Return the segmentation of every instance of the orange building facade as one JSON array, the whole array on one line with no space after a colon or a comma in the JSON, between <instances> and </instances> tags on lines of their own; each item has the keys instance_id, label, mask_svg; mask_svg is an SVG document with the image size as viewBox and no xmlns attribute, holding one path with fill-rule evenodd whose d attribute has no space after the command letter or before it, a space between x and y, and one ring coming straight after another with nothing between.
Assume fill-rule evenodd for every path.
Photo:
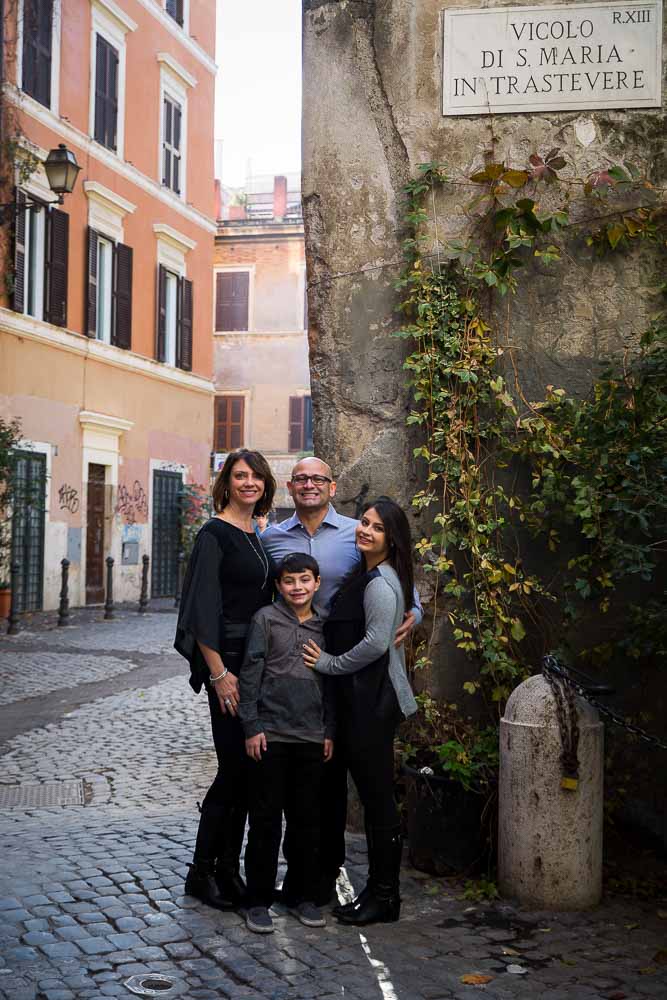
<instances>
[{"instance_id":1,"label":"orange building facade","mask_svg":"<svg viewBox=\"0 0 667 1000\"><path fill-rule=\"evenodd\" d=\"M14 178L17 203L14 226L6 225L3 269L10 277L0 309L0 415L21 420L22 440L19 473L28 485L44 481L43 509L22 509L20 496L14 513L12 558L20 564L18 610L57 606L62 558L70 560L70 603L97 603L104 598L105 559L113 556L115 600L138 599L143 555L151 559L150 592L159 597L177 590L178 514L182 484L209 482L213 400L211 324L213 301L211 275L215 230L213 163L215 0L15 0L16 25L5 25L5 129L18 137ZM74 153L81 168L74 192L57 205L47 182L43 162L49 150L63 143Z\"/></svg>"},{"instance_id":2,"label":"orange building facade","mask_svg":"<svg viewBox=\"0 0 667 1000\"><path fill-rule=\"evenodd\" d=\"M214 360L215 392L213 449L218 465L231 448L243 446L259 449L268 457L279 486L276 498L277 517L282 518L293 508L285 483L298 456L312 453L312 424L307 329L306 269L299 175L251 178L239 199L219 206L220 219L215 244L214 274L215 290Z\"/></svg>"}]
</instances>

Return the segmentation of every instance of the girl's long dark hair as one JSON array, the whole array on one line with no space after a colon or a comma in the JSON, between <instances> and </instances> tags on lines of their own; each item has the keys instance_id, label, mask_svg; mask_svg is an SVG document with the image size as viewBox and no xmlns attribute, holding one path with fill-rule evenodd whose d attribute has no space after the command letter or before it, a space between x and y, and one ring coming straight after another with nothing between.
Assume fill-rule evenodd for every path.
<instances>
[{"instance_id":1,"label":"girl's long dark hair","mask_svg":"<svg viewBox=\"0 0 667 1000\"><path fill-rule=\"evenodd\" d=\"M375 501L366 503L362 509L362 515L372 508L376 511L383 523L388 550L388 562L395 570L400 581L404 597L406 612L412 608L414 601L414 572L412 558L412 547L409 522L404 510L392 499L386 496L380 496Z\"/></svg>"}]
</instances>

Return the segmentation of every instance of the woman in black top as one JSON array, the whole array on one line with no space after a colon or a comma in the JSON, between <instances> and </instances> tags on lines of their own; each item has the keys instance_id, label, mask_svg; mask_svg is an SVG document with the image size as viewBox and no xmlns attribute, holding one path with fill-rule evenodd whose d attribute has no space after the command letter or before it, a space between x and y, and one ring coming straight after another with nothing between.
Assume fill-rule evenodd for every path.
<instances>
[{"instance_id":1,"label":"woman in black top","mask_svg":"<svg viewBox=\"0 0 667 1000\"><path fill-rule=\"evenodd\" d=\"M185 885L186 892L219 909L228 909L240 903L246 889L238 871L247 813L245 739L237 712L239 697L237 678L243 659L245 640L252 615L272 600L272 583L269 560L253 527L252 518L270 511L276 484L267 461L259 452L242 449L229 454L215 481L212 493L216 514L198 532L183 584L175 647L190 662L190 684L197 693L204 686L207 690L214 743L218 760L218 772L203 802L193 861Z\"/></svg>"}]
</instances>

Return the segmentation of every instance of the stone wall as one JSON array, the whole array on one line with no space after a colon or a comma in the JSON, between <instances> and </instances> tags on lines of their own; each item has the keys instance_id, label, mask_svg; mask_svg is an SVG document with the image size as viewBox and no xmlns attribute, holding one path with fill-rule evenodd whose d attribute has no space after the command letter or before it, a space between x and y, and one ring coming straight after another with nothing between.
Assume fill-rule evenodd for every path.
<instances>
[{"instance_id":1,"label":"stone wall","mask_svg":"<svg viewBox=\"0 0 667 1000\"><path fill-rule=\"evenodd\" d=\"M444 190L434 205L439 231L430 226L433 239L468 234L472 223L463 206L474 196L466 179L490 159L522 168L530 154L560 147L570 164L564 173L584 175L592 169L629 159L663 186L667 170L664 109L587 110L446 117L442 115L443 10L463 7L446 0L304 0L304 88L303 195L309 287L310 355L316 453L334 464L343 498L387 492L406 503L418 484L420 471L411 457L414 443L404 425L410 402L401 367L406 345L390 335L400 324L394 283L401 269L402 189L423 162L446 164L456 182ZM614 351L635 345L656 305L647 292L665 278L655 250L649 246L597 260L583 241L584 225L568 237L562 262L547 266L536 262L518 294L489 305L500 340L510 343L525 397L542 398L545 384L561 385L572 393L585 393L601 363ZM457 701L470 664L457 653L445 629L439 636L432 687L435 693ZM582 221L584 209L576 208L573 217Z\"/></svg>"}]
</instances>

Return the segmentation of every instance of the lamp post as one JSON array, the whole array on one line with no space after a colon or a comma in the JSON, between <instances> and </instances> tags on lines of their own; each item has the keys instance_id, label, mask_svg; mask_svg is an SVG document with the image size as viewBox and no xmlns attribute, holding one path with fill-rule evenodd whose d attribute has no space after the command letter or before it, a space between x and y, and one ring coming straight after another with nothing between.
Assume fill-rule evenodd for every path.
<instances>
[{"instance_id":1,"label":"lamp post","mask_svg":"<svg viewBox=\"0 0 667 1000\"><path fill-rule=\"evenodd\" d=\"M62 142L57 148L51 149L44 163L44 167L51 190L58 195L58 204L63 204L65 194L69 194L73 191L80 168L73 152L68 149Z\"/></svg>"},{"instance_id":2,"label":"lamp post","mask_svg":"<svg viewBox=\"0 0 667 1000\"><path fill-rule=\"evenodd\" d=\"M72 193L80 168L73 153L62 143L50 151L44 163L44 169L52 192L58 196L57 204L64 204L64 195ZM43 207L45 203L34 199L26 198L20 202L16 200L0 205L0 224L15 216L18 212L30 209L37 211Z\"/></svg>"}]
</instances>

